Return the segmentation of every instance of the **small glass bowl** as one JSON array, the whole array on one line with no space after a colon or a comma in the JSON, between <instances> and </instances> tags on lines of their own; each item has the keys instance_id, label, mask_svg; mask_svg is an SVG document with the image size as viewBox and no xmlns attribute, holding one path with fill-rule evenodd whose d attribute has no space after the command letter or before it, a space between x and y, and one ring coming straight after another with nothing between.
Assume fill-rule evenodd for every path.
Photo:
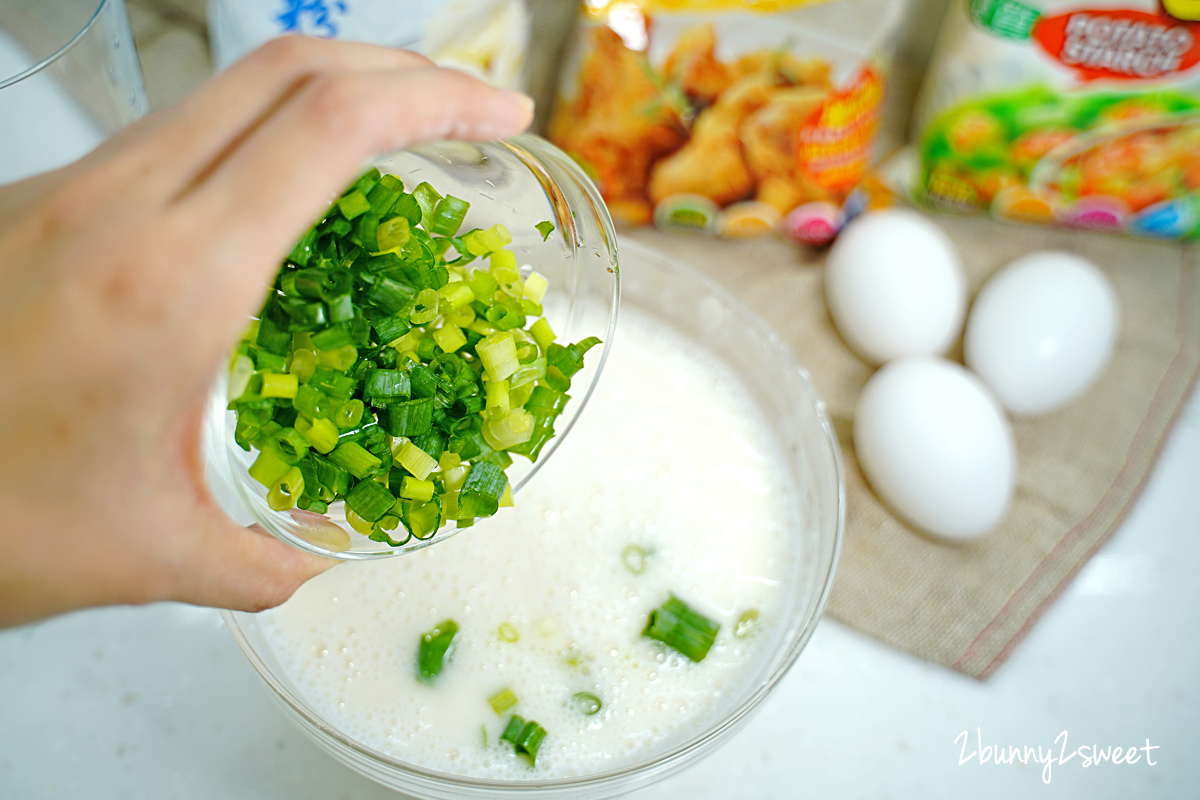
<instances>
[{"instance_id":1,"label":"small glass bowl","mask_svg":"<svg viewBox=\"0 0 1200 800\"><path fill-rule=\"evenodd\" d=\"M224 618L241 650L273 691L283 710L313 741L346 765L381 784L419 798L446 800L492 800L534 793L544 799L596 800L635 791L680 771L726 742L780 681L808 643L827 601L843 536L845 491L837 441L824 407L805 371L796 364L788 349L761 319L709 279L643 246L622 240L623 302L663 322L722 361L742 383L770 427L794 489L800 517L791 533L800 551L784 588L784 622L741 681L725 692L710 725L669 747L650 753L637 762L609 771L551 780L510 781L462 777L413 765L368 747L341 730L312 707L277 659L256 615L224 611Z\"/></svg>"},{"instance_id":2,"label":"small glass bowl","mask_svg":"<svg viewBox=\"0 0 1200 800\"><path fill-rule=\"evenodd\" d=\"M461 230L503 224L513 237L511 248L521 265L530 265L550 281L542 310L560 342L567 343L598 335L604 342L587 353L584 369L572 378L571 400L555 424L556 434L534 463L518 456L507 471L515 493L519 491L552 456L583 410L603 369L616 325L620 294L616 239L611 220L594 184L567 154L537 136L523 135L505 141L484 143L440 142L392 154L374 162L381 172L399 176L409 190L425 180L442 194L451 194L471 203ZM267 489L247 474L257 452L245 452L234 442L235 413L227 409L227 376L223 369L211 389L205 414L203 437L207 479L211 492L227 514L242 524L256 523L283 541L318 555L350 560L389 557L424 547L452 536L458 530L450 524L425 541L414 537L398 548L374 541L354 530L346 520L343 502L331 505L325 517L349 533L348 549L343 536L306 512L272 510L267 502ZM550 221L555 229L544 239L536 224Z\"/></svg>"}]
</instances>

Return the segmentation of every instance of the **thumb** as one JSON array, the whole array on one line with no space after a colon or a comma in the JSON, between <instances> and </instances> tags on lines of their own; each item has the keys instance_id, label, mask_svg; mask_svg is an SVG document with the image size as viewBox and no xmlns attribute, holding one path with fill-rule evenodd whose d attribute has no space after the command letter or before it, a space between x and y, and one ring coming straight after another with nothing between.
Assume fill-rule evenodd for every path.
<instances>
[{"instance_id":1,"label":"thumb","mask_svg":"<svg viewBox=\"0 0 1200 800\"><path fill-rule=\"evenodd\" d=\"M213 520L204 536L199 538L186 572L185 583L181 584L172 599L199 605L253 612L275 607L288 599L305 582L339 564L339 560L317 556L294 547L276 538L257 526L243 527L223 517Z\"/></svg>"}]
</instances>

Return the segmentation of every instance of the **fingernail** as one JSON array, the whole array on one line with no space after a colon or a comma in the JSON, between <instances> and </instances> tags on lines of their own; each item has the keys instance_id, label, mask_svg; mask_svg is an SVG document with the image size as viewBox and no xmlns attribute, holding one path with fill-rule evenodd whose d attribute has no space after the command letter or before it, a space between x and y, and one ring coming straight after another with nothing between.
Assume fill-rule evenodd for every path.
<instances>
[{"instance_id":1,"label":"fingernail","mask_svg":"<svg viewBox=\"0 0 1200 800\"><path fill-rule=\"evenodd\" d=\"M520 92L509 90L502 90L502 94L508 98L511 102L519 107L528 114L532 114L535 107L535 102L533 98L526 94Z\"/></svg>"}]
</instances>

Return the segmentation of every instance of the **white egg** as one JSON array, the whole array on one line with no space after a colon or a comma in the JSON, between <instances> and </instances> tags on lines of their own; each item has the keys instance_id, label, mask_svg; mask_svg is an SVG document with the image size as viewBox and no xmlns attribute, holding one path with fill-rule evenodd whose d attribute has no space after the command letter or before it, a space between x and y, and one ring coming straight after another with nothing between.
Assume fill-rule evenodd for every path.
<instances>
[{"instance_id":1,"label":"white egg","mask_svg":"<svg viewBox=\"0 0 1200 800\"><path fill-rule=\"evenodd\" d=\"M938 357L916 356L894 360L870 377L858 401L854 421L854 444L860 467L878 497L899 517L920 530L951 540L966 540L988 533L1003 519L1011 499L1016 475L1016 452L1011 427L1000 405L977 377L959 365Z\"/></svg>"},{"instance_id":2,"label":"white egg","mask_svg":"<svg viewBox=\"0 0 1200 800\"><path fill-rule=\"evenodd\" d=\"M1000 269L984 286L975 301L968 320L964 344L965 363L985 381L1008 410L1017 415L1041 414L1060 408L1085 393L1104 370L1111 357L1119 328L1119 305L1116 292L1105 274L1091 262L1072 253L1049 251L1029 254Z\"/></svg>"},{"instance_id":3,"label":"white egg","mask_svg":"<svg viewBox=\"0 0 1200 800\"><path fill-rule=\"evenodd\" d=\"M959 258L952 242L935 224L917 212L904 209L888 209L860 216L842 232L828 255L825 270L825 293L831 316L845 342L864 360L879 365L899 356L943 354L960 334L966 306L966 284Z\"/></svg>"}]
</instances>

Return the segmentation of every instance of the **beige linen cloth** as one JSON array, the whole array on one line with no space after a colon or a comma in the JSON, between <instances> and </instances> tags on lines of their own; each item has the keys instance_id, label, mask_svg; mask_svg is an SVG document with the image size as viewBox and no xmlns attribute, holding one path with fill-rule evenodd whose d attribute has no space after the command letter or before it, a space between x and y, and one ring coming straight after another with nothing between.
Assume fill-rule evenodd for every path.
<instances>
[{"instance_id":1,"label":"beige linen cloth","mask_svg":"<svg viewBox=\"0 0 1200 800\"><path fill-rule=\"evenodd\" d=\"M992 272L1018 256L1040 249L1064 249L1083 255L1101 266L1112 280L1121 299L1121 330L1115 355L1106 372L1086 396L1066 408L1043 417L1014 421L1019 465L1016 495L1000 528L973 543L949 546L916 534L892 517L869 490L854 455L851 420L857 397L873 369L857 359L836 334L823 299L821 256L774 240L733 243L639 230L632 237L685 261L716 279L767 320L809 372L826 403L843 450L847 495L846 535L828 612L842 622L901 649L982 679L992 675L1084 564L1117 529L1145 483L1172 424L1200 372L1200 247L1001 223L986 219L936 216L935 221L952 237L962 255L972 298ZM961 362L960 348L950 355Z\"/></svg>"}]
</instances>

